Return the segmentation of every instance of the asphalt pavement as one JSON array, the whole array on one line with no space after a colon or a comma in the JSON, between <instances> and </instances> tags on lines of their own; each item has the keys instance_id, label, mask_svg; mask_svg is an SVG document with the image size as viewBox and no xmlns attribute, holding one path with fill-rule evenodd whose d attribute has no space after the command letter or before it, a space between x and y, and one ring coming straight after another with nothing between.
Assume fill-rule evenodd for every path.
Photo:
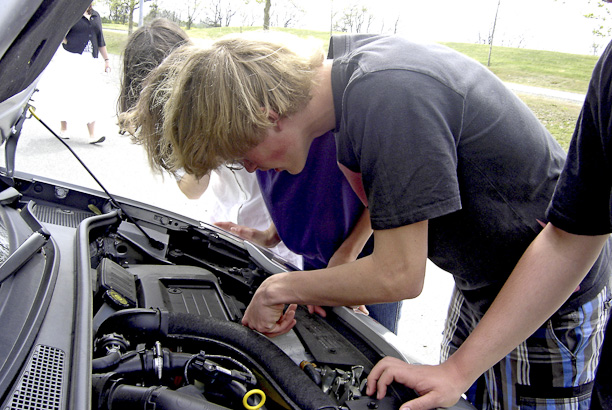
<instances>
[{"instance_id":1,"label":"asphalt pavement","mask_svg":"<svg viewBox=\"0 0 612 410\"><path fill-rule=\"evenodd\" d=\"M580 93L568 92L544 88L525 85L513 83L506 83L506 85L516 93L521 93L528 94L561 100L581 104L584 102L585 95Z\"/></svg>"},{"instance_id":2,"label":"asphalt pavement","mask_svg":"<svg viewBox=\"0 0 612 410\"><path fill-rule=\"evenodd\" d=\"M151 172L144 150L130 141L129 137L119 135L116 120L116 103L119 90L120 65L118 56L111 55L111 73L103 73L101 63L99 77L91 80L103 82L101 94L97 96L99 118L96 122L97 136L105 136L107 141L97 145L90 145L85 124L69 124L69 139L63 141L75 152L112 195L134 199L198 219L205 210L198 202L186 199L178 189L172 178L164 178ZM444 319L453 285L451 275L428 263L424 289L418 298L404 302L398 337L405 351L423 363L433 364L438 362L439 348ZM94 180L61 142L56 139L46 128L32 117L24 125L17 151L16 168L21 171L43 175L50 178L100 190ZM581 103L585 96L517 85L509 85L517 92L545 95ZM44 122L59 133L59 119L45 115L45 109L41 101L49 103L47 98L38 98L35 93L33 104ZM41 94L48 87L43 76L39 86ZM52 98L52 104L62 104L62 95ZM0 164L4 165L5 161L1 159Z\"/></svg>"}]
</instances>

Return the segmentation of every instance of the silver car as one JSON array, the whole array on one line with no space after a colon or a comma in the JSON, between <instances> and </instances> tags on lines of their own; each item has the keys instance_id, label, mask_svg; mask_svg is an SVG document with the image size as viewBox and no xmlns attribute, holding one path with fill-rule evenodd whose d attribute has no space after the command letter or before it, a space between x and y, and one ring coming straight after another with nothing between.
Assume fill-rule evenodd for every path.
<instances>
[{"instance_id":1,"label":"silver car","mask_svg":"<svg viewBox=\"0 0 612 410\"><path fill-rule=\"evenodd\" d=\"M39 78L66 34L88 6L91 0L3 0L0 23L0 138L5 147L5 168L0 169L0 246L3 260L0 269L0 401L3 409L314 409L396 409L416 393L400 385L393 385L381 401L364 395L367 374L378 360L388 355L411 361L395 343L394 335L370 318L346 308L330 309L326 318L309 314L304 307L298 310L296 327L287 334L271 340L239 324L255 288L268 276L295 268L270 252L212 226L129 199L114 197L102 188L98 191L19 172L15 167L16 148L24 121L34 121L29 105ZM463 400L454 408L470 408Z\"/></svg>"}]
</instances>

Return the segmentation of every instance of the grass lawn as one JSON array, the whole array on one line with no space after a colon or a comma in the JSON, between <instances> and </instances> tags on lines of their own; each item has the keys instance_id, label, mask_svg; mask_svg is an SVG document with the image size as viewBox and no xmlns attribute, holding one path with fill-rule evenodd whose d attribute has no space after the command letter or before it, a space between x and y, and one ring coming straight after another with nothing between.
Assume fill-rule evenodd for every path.
<instances>
[{"instance_id":1,"label":"grass lawn","mask_svg":"<svg viewBox=\"0 0 612 410\"><path fill-rule=\"evenodd\" d=\"M581 93L585 93L594 66L597 60L596 56L574 54L504 47L493 47L491 55L491 64L489 69L504 81L565 91ZM489 46L481 44L453 43L442 43L469 56L486 65L488 60Z\"/></svg>"},{"instance_id":2,"label":"grass lawn","mask_svg":"<svg viewBox=\"0 0 612 410\"><path fill-rule=\"evenodd\" d=\"M525 94L518 93L517 95L527 104L541 122L545 125L548 130L564 149L567 151L582 105L578 103L564 101Z\"/></svg>"},{"instance_id":3,"label":"grass lawn","mask_svg":"<svg viewBox=\"0 0 612 410\"><path fill-rule=\"evenodd\" d=\"M597 60L596 56L563 53L494 46L492 50L490 70L503 81L564 91L579 93L585 93L594 66ZM527 104L566 151L572 135L576 120L580 111L581 104L524 94L518 96ZM110 53L121 54L127 39L127 25L105 24L104 36ZM260 30L260 27L225 27L221 28L194 28L186 32L194 39L215 39L229 33ZM448 46L469 56L486 65L489 57L489 46L481 44L455 43L443 43ZM329 39L329 32L293 29L278 29L300 36L307 36L319 39L326 45Z\"/></svg>"}]
</instances>

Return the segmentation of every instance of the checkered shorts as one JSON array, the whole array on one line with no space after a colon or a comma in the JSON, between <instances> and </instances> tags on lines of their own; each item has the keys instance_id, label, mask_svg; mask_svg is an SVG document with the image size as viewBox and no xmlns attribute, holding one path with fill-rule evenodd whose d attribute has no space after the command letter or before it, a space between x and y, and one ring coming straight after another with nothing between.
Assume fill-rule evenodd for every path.
<instances>
[{"instance_id":1,"label":"checkered shorts","mask_svg":"<svg viewBox=\"0 0 612 410\"><path fill-rule=\"evenodd\" d=\"M606 325L610 311L611 302L610 288L606 287L593 299L574 311L563 315L555 314L541 328L482 376L465 395L478 409L508 410L513 409L546 409L589 410L592 386L599 359ZM441 361L446 360L463 342L481 319L456 287L450 304L443 337L441 353Z\"/></svg>"}]
</instances>

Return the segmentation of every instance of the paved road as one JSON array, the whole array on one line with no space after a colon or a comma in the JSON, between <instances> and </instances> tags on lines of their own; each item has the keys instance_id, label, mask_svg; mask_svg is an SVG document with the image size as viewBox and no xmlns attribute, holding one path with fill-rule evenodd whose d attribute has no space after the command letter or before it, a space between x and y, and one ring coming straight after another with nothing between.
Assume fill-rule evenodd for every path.
<instances>
[{"instance_id":1,"label":"paved road","mask_svg":"<svg viewBox=\"0 0 612 410\"><path fill-rule=\"evenodd\" d=\"M581 104L584 102L585 95L584 94L568 92L537 87L524 85L520 84L510 83L505 84L516 93L522 93L557 99L576 103Z\"/></svg>"},{"instance_id":2,"label":"paved road","mask_svg":"<svg viewBox=\"0 0 612 410\"><path fill-rule=\"evenodd\" d=\"M117 134L115 112L120 70L117 56L112 56L112 70L110 74L101 74L98 80L104 83L103 93L97 97L99 105L98 135L105 135L108 139L101 145L88 145L85 124L71 124L71 138L65 141L82 159L111 193L134 199L196 218L204 212L196 201L189 201L180 192L171 178L164 179L151 173L143 149L139 146L132 144L128 138ZM423 294L416 299L405 302L398 336L406 351L425 363L437 363L442 329L453 281L450 275L429 264ZM16 169L97 189L95 182L63 145L33 118L26 122L17 150ZM561 93L515 85L510 85L518 92L549 95L581 103L583 96L566 93ZM37 111L45 122L57 131L59 127L59 119L43 115L46 107L38 105ZM45 91L46 85L43 79L39 86L41 93ZM53 103L62 104L60 95Z\"/></svg>"}]
</instances>

